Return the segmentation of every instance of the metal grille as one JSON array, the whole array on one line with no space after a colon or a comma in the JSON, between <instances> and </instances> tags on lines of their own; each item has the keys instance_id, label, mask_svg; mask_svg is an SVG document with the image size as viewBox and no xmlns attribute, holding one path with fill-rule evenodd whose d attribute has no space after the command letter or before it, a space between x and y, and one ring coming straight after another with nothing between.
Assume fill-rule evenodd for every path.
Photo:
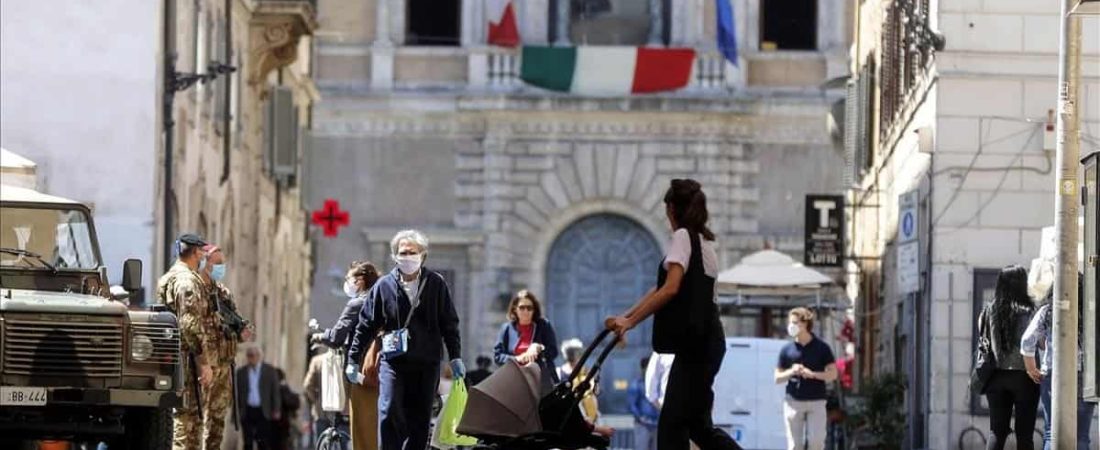
<instances>
[{"instance_id":1,"label":"metal grille","mask_svg":"<svg viewBox=\"0 0 1100 450\"><path fill-rule=\"evenodd\" d=\"M58 322L48 321L14 320L6 319L3 334L3 357L5 374L40 376L81 376L99 378L119 377L121 373L123 347L124 349L122 325L106 322L97 323L68 321Z\"/></svg>"},{"instance_id":2,"label":"metal grille","mask_svg":"<svg viewBox=\"0 0 1100 450\"><path fill-rule=\"evenodd\" d=\"M166 324L135 324L131 326L132 342L136 342L137 336L144 336L149 338L153 345L153 351L152 355L147 362L166 364L175 364L179 362L180 346L179 332L174 326Z\"/></svg>"}]
</instances>

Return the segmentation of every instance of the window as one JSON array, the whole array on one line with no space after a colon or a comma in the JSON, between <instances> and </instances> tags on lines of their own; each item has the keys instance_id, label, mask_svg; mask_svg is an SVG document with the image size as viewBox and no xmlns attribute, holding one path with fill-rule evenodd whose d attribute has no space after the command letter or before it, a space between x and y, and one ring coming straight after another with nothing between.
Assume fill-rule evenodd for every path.
<instances>
[{"instance_id":1,"label":"window","mask_svg":"<svg viewBox=\"0 0 1100 450\"><path fill-rule=\"evenodd\" d=\"M761 19L762 25L761 50L815 50L817 46L817 0L761 0Z\"/></svg>"},{"instance_id":2,"label":"window","mask_svg":"<svg viewBox=\"0 0 1100 450\"><path fill-rule=\"evenodd\" d=\"M985 305L991 303L994 297L996 282L1000 271L996 269L974 269L973 275L974 283L973 287L972 342L970 354L974 355L977 348L978 336L978 318ZM988 415L989 411L985 396L971 396L970 403L970 410L972 415ZM974 361L972 356L972 366Z\"/></svg>"},{"instance_id":3,"label":"window","mask_svg":"<svg viewBox=\"0 0 1100 450\"><path fill-rule=\"evenodd\" d=\"M627 45L634 46L647 44L650 31L652 11L648 0L566 0L571 2L570 17L570 40L577 45Z\"/></svg>"},{"instance_id":4,"label":"window","mask_svg":"<svg viewBox=\"0 0 1100 450\"><path fill-rule=\"evenodd\" d=\"M880 46L881 60L880 120L879 136L884 139L891 133L892 127L902 113L909 95L918 85L932 54L932 47L925 45L917 45L918 35L925 30L929 9L928 0L920 0L907 3L903 6L893 5L886 10Z\"/></svg>"},{"instance_id":5,"label":"window","mask_svg":"<svg viewBox=\"0 0 1100 450\"><path fill-rule=\"evenodd\" d=\"M461 0L408 0L407 7L407 27L406 44L420 46L458 46L460 42Z\"/></svg>"}]
</instances>

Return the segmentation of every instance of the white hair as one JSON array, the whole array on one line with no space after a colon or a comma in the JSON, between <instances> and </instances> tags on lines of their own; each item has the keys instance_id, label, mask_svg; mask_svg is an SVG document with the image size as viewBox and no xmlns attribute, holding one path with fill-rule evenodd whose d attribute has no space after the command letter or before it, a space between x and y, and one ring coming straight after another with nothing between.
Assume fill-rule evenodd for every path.
<instances>
[{"instance_id":1,"label":"white hair","mask_svg":"<svg viewBox=\"0 0 1100 450\"><path fill-rule=\"evenodd\" d=\"M420 231L413 229L408 229L397 232L391 241L391 255L396 255L398 252L398 247L402 241L410 241L415 244L420 248L421 253L428 253L429 241L427 237Z\"/></svg>"}]
</instances>

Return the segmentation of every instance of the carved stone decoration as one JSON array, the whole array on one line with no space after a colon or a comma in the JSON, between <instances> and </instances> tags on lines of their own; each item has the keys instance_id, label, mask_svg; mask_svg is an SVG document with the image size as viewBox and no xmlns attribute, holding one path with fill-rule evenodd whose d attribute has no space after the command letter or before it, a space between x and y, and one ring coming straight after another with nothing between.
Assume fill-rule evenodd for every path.
<instances>
[{"instance_id":1,"label":"carved stone decoration","mask_svg":"<svg viewBox=\"0 0 1100 450\"><path fill-rule=\"evenodd\" d=\"M250 45L249 54L250 60L247 65L251 69L248 75L248 81L253 87L260 86L270 72L289 65L297 59L298 44L302 36L311 34L317 27L315 12L309 2L299 1L259 1L250 22Z\"/></svg>"}]
</instances>

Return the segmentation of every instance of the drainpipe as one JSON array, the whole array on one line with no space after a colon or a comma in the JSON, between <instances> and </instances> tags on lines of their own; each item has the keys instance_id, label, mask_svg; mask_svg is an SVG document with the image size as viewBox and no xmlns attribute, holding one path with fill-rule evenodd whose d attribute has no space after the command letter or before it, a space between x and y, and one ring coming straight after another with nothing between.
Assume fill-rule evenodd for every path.
<instances>
[{"instance_id":1,"label":"drainpipe","mask_svg":"<svg viewBox=\"0 0 1100 450\"><path fill-rule=\"evenodd\" d=\"M226 77L225 82L224 98L225 106L223 109L223 169L220 181L222 185L229 179L230 169L231 147L231 138L232 134L231 125L231 112L232 91L233 87L230 80ZM222 61L221 64L226 65L231 65L233 49L232 44L233 16L232 18L232 0L224 0L224 12L226 25L225 40L225 53L227 61Z\"/></svg>"},{"instance_id":2,"label":"drainpipe","mask_svg":"<svg viewBox=\"0 0 1100 450\"><path fill-rule=\"evenodd\" d=\"M165 36L163 41L164 65L164 81L162 103L163 124L164 158L163 172L164 176L163 195L163 268L166 272L172 263L172 224L174 220L172 206L172 176L174 137L174 124L173 113L174 95L176 91L175 61L176 57L174 45L176 4L174 0L164 0L163 28Z\"/></svg>"}]
</instances>

